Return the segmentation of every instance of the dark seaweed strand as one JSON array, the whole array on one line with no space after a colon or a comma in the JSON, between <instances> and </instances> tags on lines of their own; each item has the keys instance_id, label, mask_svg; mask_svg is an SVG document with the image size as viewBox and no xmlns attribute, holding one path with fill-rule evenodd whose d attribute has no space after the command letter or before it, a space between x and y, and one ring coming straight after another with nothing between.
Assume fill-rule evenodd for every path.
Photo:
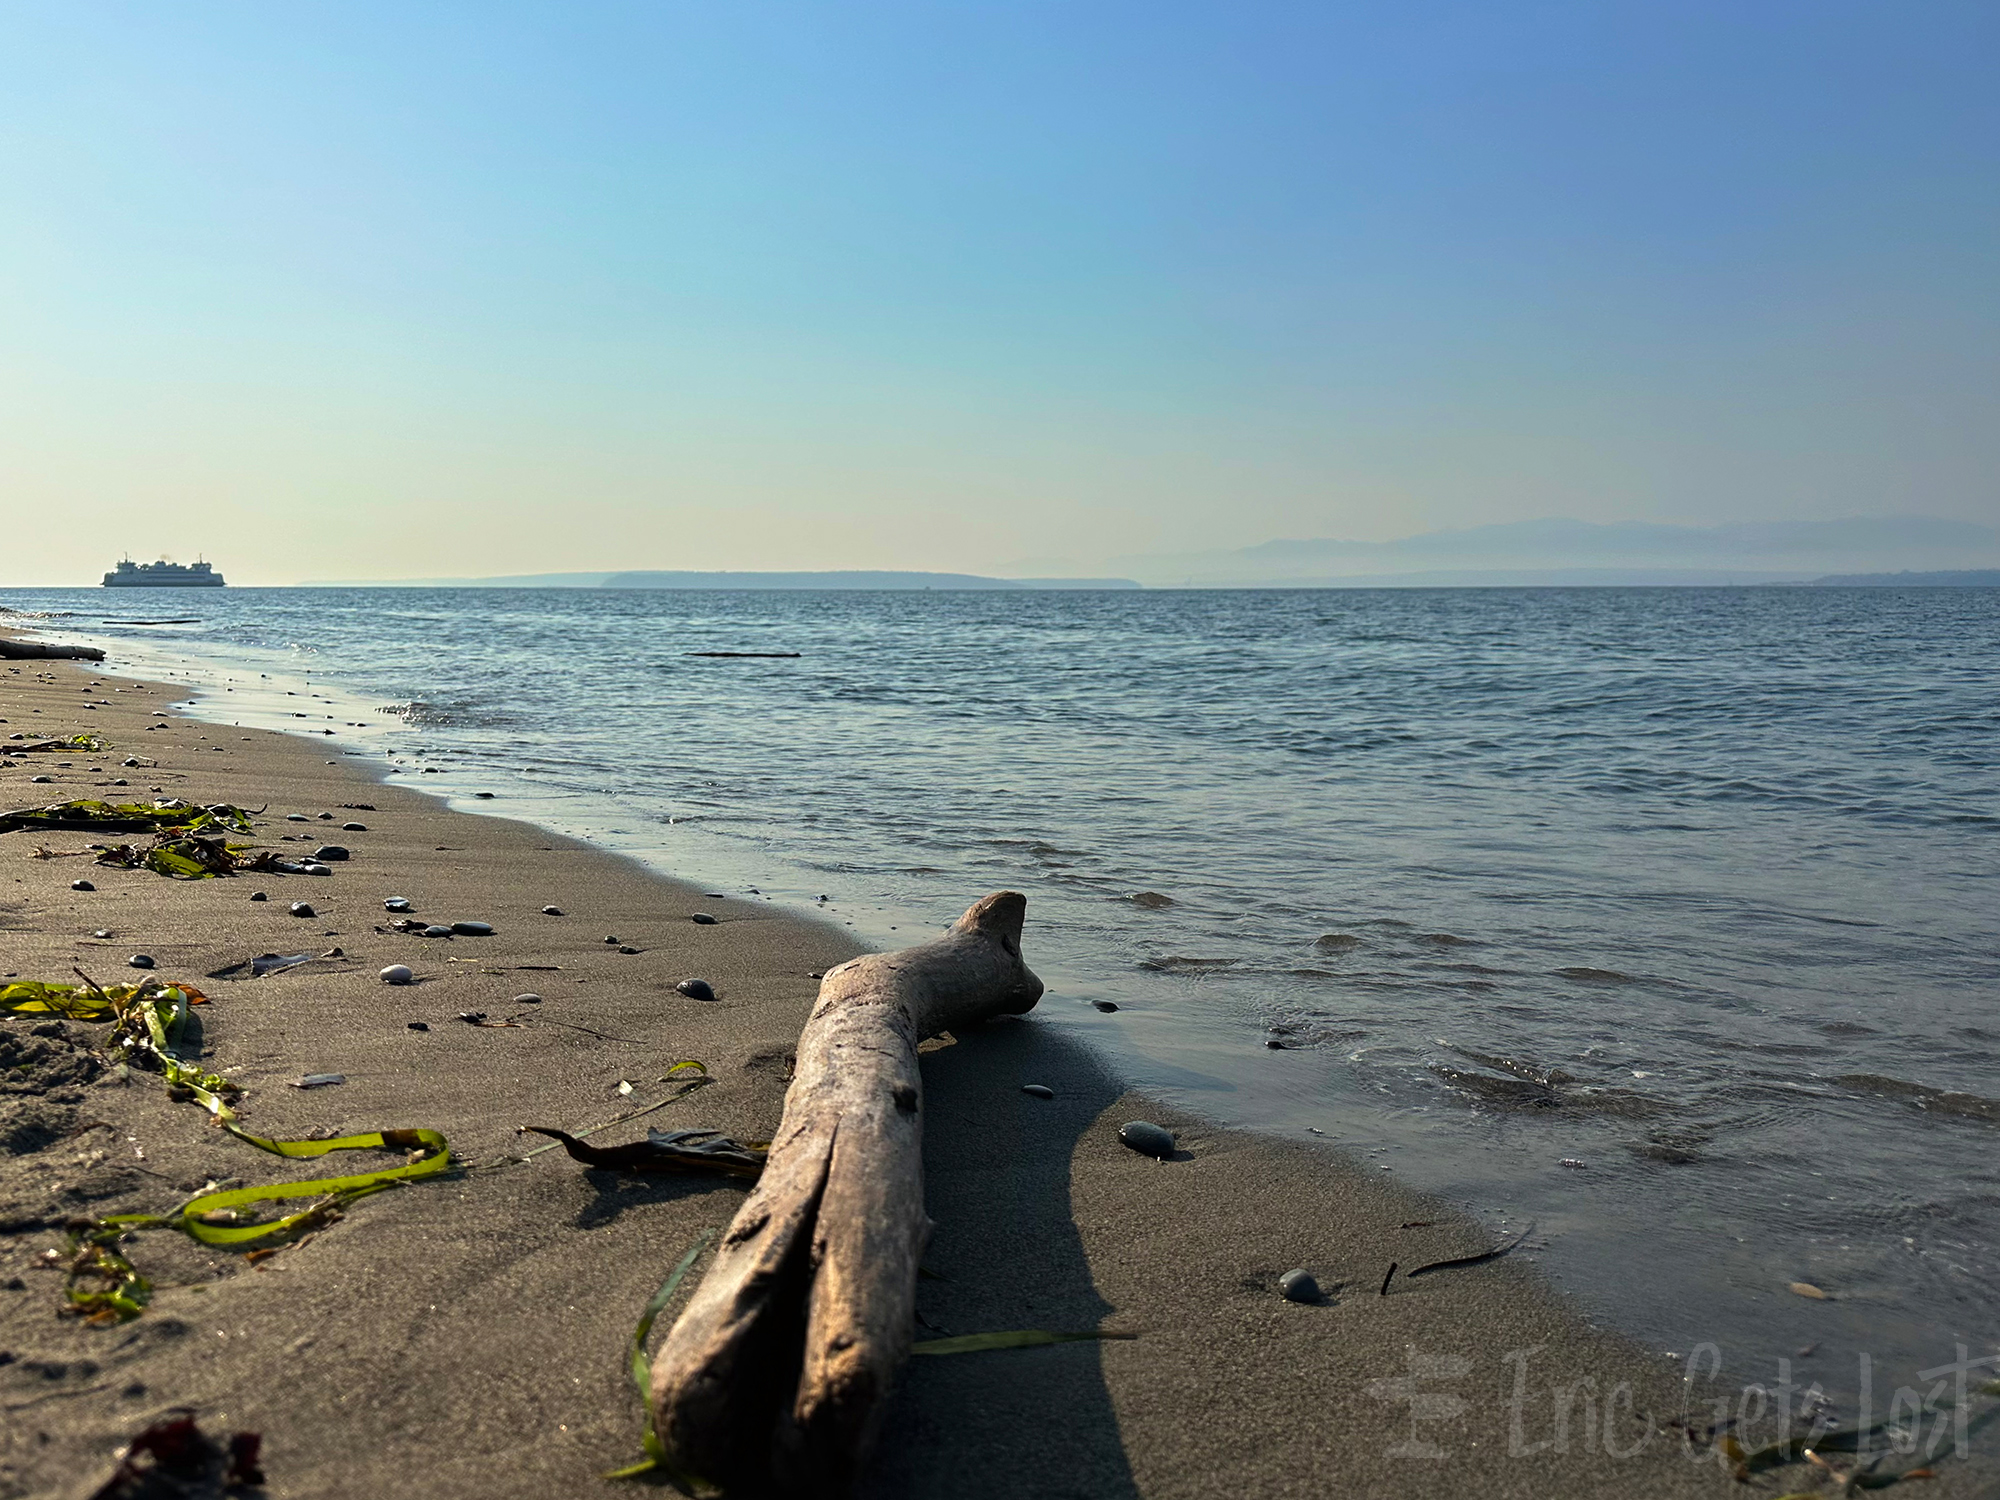
<instances>
[{"instance_id":1,"label":"dark seaweed strand","mask_svg":"<svg viewBox=\"0 0 2000 1500\"><path fill-rule=\"evenodd\" d=\"M1466 1267L1486 1263L1505 1256L1520 1245L1536 1227L1532 1221L1514 1240L1499 1248L1478 1254L1426 1264L1406 1273L1406 1279L1416 1277L1436 1270Z\"/></svg>"}]
</instances>

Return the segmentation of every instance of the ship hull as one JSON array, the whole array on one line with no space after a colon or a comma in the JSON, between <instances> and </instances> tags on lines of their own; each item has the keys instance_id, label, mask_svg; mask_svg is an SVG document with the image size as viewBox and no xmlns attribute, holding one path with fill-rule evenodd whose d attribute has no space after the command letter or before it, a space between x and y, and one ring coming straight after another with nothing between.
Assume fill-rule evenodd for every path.
<instances>
[{"instance_id":1,"label":"ship hull","mask_svg":"<svg viewBox=\"0 0 2000 1500\"><path fill-rule=\"evenodd\" d=\"M106 574L101 585L110 588L211 588L224 586L224 579L217 574L204 577L172 578L134 577Z\"/></svg>"}]
</instances>

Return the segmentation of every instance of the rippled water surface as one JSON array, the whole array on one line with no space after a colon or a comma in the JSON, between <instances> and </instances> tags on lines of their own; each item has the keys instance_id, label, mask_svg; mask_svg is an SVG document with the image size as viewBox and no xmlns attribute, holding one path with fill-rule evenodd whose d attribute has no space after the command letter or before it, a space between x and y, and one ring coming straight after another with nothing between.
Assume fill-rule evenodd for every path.
<instances>
[{"instance_id":1,"label":"rippled water surface","mask_svg":"<svg viewBox=\"0 0 2000 1500\"><path fill-rule=\"evenodd\" d=\"M1809 1345L1805 1375L1848 1390L1862 1351L1890 1370L1992 1351L2000 1334L2000 890L1994 881L2000 817L2000 591L1803 589L869 594L231 589L216 594L9 590L0 600L113 647L119 665L203 684L203 712L248 723L336 729L333 744L393 759L397 776L607 843L692 879L823 910L873 942L905 942L999 884L1030 893L1030 956L1052 985L1043 1013L1102 1047L1137 1080L1219 1120L1333 1139L1506 1225L1534 1219L1541 1263L1608 1317L1671 1349L1713 1339L1750 1376ZM800 653L788 659L696 657L703 651ZM1823 1303L1787 1291L1797 1280L1834 1293ZM185 614L193 625L105 625Z\"/></svg>"}]
</instances>

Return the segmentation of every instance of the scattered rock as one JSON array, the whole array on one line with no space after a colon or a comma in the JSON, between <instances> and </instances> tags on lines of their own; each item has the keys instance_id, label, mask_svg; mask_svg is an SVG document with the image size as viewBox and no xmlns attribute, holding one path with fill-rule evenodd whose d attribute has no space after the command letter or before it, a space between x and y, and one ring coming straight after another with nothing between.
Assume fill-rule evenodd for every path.
<instances>
[{"instance_id":1,"label":"scattered rock","mask_svg":"<svg viewBox=\"0 0 2000 1500\"><path fill-rule=\"evenodd\" d=\"M1097 1000L1092 1002L1094 1008L1101 1012L1108 1013L1116 1012L1119 1008L1113 1001Z\"/></svg>"},{"instance_id":2,"label":"scattered rock","mask_svg":"<svg viewBox=\"0 0 2000 1500\"><path fill-rule=\"evenodd\" d=\"M286 815L286 820L296 822L306 822L311 821L306 815L295 813Z\"/></svg>"},{"instance_id":3,"label":"scattered rock","mask_svg":"<svg viewBox=\"0 0 2000 1500\"><path fill-rule=\"evenodd\" d=\"M432 938L447 938L453 935L453 929L448 926L434 924L424 927L419 935Z\"/></svg>"},{"instance_id":4,"label":"scattered rock","mask_svg":"<svg viewBox=\"0 0 2000 1500\"><path fill-rule=\"evenodd\" d=\"M1299 1303L1316 1303L1323 1300L1323 1292L1316 1280L1309 1272L1303 1269L1293 1269L1279 1278L1279 1288L1281 1295L1287 1300Z\"/></svg>"},{"instance_id":5,"label":"scattered rock","mask_svg":"<svg viewBox=\"0 0 2000 1500\"><path fill-rule=\"evenodd\" d=\"M129 784L127 780L123 778L118 778L111 781L109 784L118 787L124 787Z\"/></svg>"},{"instance_id":6,"label":"scattered rock","mask_svg":"<svg viewBox=\"0 0 2000 1500\"><path fill-rule=\"evenodd\" d=\"M1021 1092L1040 1099L1051 1100L1055 1097L1054 1091L1047 1086L1039 1084L1026 1084L1021 1087Z\"/></svg>"},{"instance_id":7,"label":"scattered rock","mask_svg":"<svg viewBox=\"0 0 2000 1500\"><path fill-rule=\"evenodd\" d=\"M1171 1155L1176 1147L1173 1133L1153 1123L1142 1121L1131 1121L1120 1127L1118 1138L1120 1143L1142 1154L1163 1159Z\"/></svg>"},{"instance_id":8,"label":"scattered rock","mask_svg":"<svg viewBox=\"0 0 2000 1500\"><path fill-rule=\"evenodd\" d=\"M1276 1036L1266 1037L1265 1046L1270 1050L1288 1050L1288 1043L1281 1038Z\"/></svg>"},{"instance_id":9,"label":"scattered rock","mask_svg":"<svg viewBox=\"0 0 2000 1500\"><path fill-rule=\"evenodd\" d=\"M128 966L139 969L151 969L155 967L155 961L152 956L143 953L132 955L128 960Z\"/></svg>"},{"instance_id":10,"label":"scattered rock","mask_svg":"<svg viewBox=\"0 0 2000 1500\"><path fill-rule=\"evenodd\" d=\"M343 846L330 844L322 846L315 850L314 858L319 860L336 862L349 860L351 856L349 850Z\"/></svg>"},{"instance_id":11,"label":"scattered rock","mask_svg":"<svg viewBox=\"0 0 2000 1500\"><path fill-rule=\"evenodd\" d=\"M691 915L691 921L698 925L718 925L718 919L710 914L697 912Z\"/></svg>"},{"instance_id":12,"label":"scattered rock","mask_svg":"<svg viewBox=\"0 0 2000 1500\"><path fill-rule=\"evenodd\" d=\"M612 936L608 935L603 939L606 944L616 945L620 944L622 940L616 936Z\"/></svg>"},{"instance_id":13,"label":"scattered rock","mask_svg":"<svg viewBox=\"0 0 2000 1500\"><path fill-rule=\"evenodd\" d=\"M409 1030L423 1032L427 1032L431 1029L426 1022L420 1021L413 1021L406 1024Z\"/></svg>"},{"instance_id":14,"label":"scattered rock","mask_svg":"<svg viewBox=\"0 0 2000 1500\"><path fill-rule=\"evenodd\" d=\"M312 918L317 916L316 910L308 902L292 902L288 908L290 915L296 918Z\"/></svg>"},{"instance_id":15,"label":"scattered rock","mask_svg":"<svg viewBox=\"0 0 2000 1500\"><path fill-rule=\"evenodd\" d=\"M51 784L55 780L52 776L44 774L39 774L30 778L31 783L36 784Z\"/></svg>"},{"instance_id":16,"label":"scattered rock","mask_svg":"<svg viewBox=\"0 0 2000 1500\"><path fill-rule=\"evenodd\" d=\"M469 936L488 936L493 934L494 929L490 923L471 920L453 921L449 930L455 934Z\"/></svg>"},{"instance_id":17,"label":"scattered rock","mask_svg":"<svg viewBox=\"0 0 2000 1500\"><path fill-rule=\"evenodd\" d=\"M252 893L248 899L252 902L265 902L269 899L267 893L260 891Z\"/></svg>"},{"instance_id":18,"label":"scattered rock","mask_svg":"<svg viewBox=\"0 0 2000 1500\"><path fill-rule=\"evenodd\" d=\"M407 985L413 983L415 976L413 970L406 965L394 964L381 969L378 974L378 979L385 984L396 985Z\"/></svg>"},{"instance_id":19,"label":"scattered rock","mask_svg":"<svg viewBox=\"0 0 2000 1500\"><path fill-rule=\"evenodd\" d=\"M639 948L627 945L622 945L618 950L620 954L629 956L634 955L638 955L641 951Z\"/></svg>"},{"instance_id":20,"label":"scattered rock","mask_svg":"<svg viewBox=\"0 0 2000 1500\"><path fill-rule=\"evenodd\" d=\"M368 831L368 826L359 822L347 822L342 825L343 831L355 832L358 831Z\"/></svg>"},{"instance_id":21,"label":"scattered rock","mask_svg":"<svg viewBox=\"0 0 2000 1500\"><path fill-rule=\"evenodd\" d=\"M521 1005L537 1005L543 1003L543 998L538 994L530 992L514 996L514 1003Z\"/></svg>"},{"instance_id":22,"label":"scattered rock","mask_svg":"<svg viewBox=\"0 0 2000 1500\"><path fill-rule=\"evenodd\" d=\"M492 800L496 794L489 792L482 791L474 794L477 799L484 800Z\"/></svg>"},{"instance_id":23,"label":"scattered rock","mask_svg":"<svg viewBox=\"0 0 2000 1500\"><path fill-rule=\"evenodd\" d=\"M542 914L553 916L561 916L565 914L561 908L551 905L547 905L542 908Z\"/></svg>"},{"instance_id":24,"label":"scattered rock","mask_svg":"<svg viewBox=\"0 0 2000 1500\"><path fill-rule=\"evenodd\" d=\"M345 1075L332 1073L306 1075L290 1083L291 1086L302 1090L344 1084L347 1080Z\"/></svg>"},{"instance_id":25,"label":"scattered rock","mask_svg":"<svg viewBox=\"0 0 2000 1500\"><path fill-rule=\"evenodd\" d=\"M78 879L71 883L71 889L77 891L94 891L96 888L92 882L87 879Z\"/></svg>"},{"instance_id":26,"label":"scattered rock","mask_svg":"<svg viewBox=\"0 0 2000 1500\"><path fill-rule=\"evenodd\" d=\"M717 998L712 986L705 980L697 978L690 978L679 982L675 987L679 994L700 1001L711 1001Z\"/></svg>"},{"instance_id":27,"label":"scattered rock","mask_svg":"<svg viewBox=\"0 0 2000 1500\"><path fill-rule=\"evenodd\" d=\"M383 905L385 910L399 913L412 911L412 903L406 898L397 896L384 899Z\"/></svg>"},{"instance_id":28,"label":"scattered rock","mask_svg":"<svg viewBox=\"0 0 2000 1500\"><path fill-rule=\"evenodd\" d=\"M1829 1293L1815 1285L1801 1281L1796 1281L1788 1285L1788 1290L1799 1296L1814 1300L1833 1300Z\"/></svg>"},{"instance_id":29,"label":"scattered rock","mask_svg":"<svg viewBox=\"0 0 2000 1500\"><path fill-rule=\"evenodd\" d=\"M99 929L92 932L92 937L98 939L109 939L114 935L110 929Z\"/></svg>"},{"instance_id":30,"label":"scattered rock","mask_svg":"<svg viewBox=\"0 0 2000 1500\"><path fill-rule=\"evenodd\" d=\"M1146 909L1161 909L1175 905L1173 899L1161 893L1150 891L1144 891L1130 897L1134 904Z\"/></svg>"}]
</instances>

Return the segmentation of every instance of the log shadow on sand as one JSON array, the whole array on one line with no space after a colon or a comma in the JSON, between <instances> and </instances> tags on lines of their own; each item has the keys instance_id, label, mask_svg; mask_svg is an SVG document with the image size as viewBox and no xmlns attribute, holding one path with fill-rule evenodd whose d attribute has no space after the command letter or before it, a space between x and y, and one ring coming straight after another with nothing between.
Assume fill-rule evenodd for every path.
<instances>
[{"instance_id":1,"label":"log shadow on sand","mask_svg":"<svg viewBox=\"0 0 2000 1500\"><path fill-rule=\"evenodd\" d=\"M1124 1092L1081 1046L1031 1018L997 1021L924 1056L926 1200L935 1228L918 1294L919 1340L994 1330L1094 1330L1115 1310L1098 1295L1071 1209L1071 1158L1078 1139ZM911 1360L896 1390L861 1493L873 1500L927 1497L1089 1496L1101 1500L1137 1495L1095 1341ZM1024 1083L1043 1083L1057 1093L1052 1102L1021 1093Z\"/></svg>"}]
</instances>

